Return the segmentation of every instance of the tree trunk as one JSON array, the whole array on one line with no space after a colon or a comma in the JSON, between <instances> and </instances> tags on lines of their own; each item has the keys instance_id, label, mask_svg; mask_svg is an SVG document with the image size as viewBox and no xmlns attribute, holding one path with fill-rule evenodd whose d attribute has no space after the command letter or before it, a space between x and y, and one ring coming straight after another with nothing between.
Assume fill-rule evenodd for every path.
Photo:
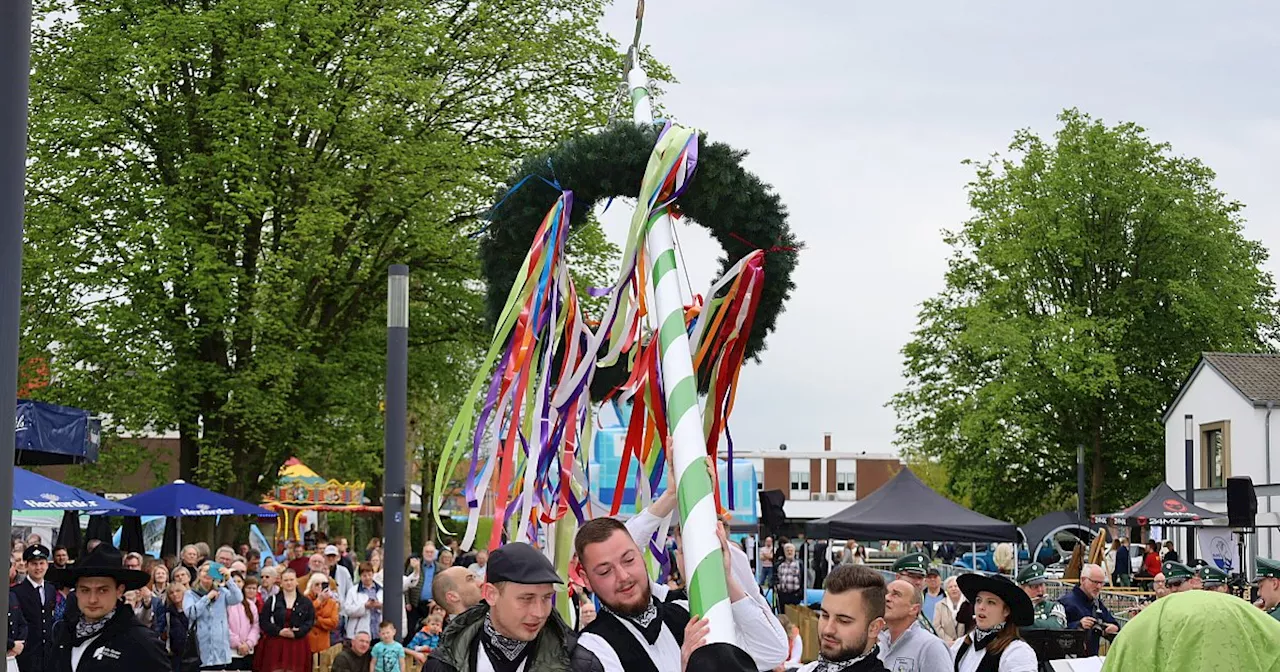
<instances>
[{"instance_id":1,"label":"tree trunk","mask_svg":"<svg viewBox=\"0 0 1280 672\"><path fill-rule=\"evenodd\" d=\"M1094 429L1091 472L1090 477L1090 487L1089 510L1085 513L1092 515L1100 512L1104 471L1103 463L1101 438L1102 434L1101 422L1095 424Z\"/></svg>"}]
</instances>

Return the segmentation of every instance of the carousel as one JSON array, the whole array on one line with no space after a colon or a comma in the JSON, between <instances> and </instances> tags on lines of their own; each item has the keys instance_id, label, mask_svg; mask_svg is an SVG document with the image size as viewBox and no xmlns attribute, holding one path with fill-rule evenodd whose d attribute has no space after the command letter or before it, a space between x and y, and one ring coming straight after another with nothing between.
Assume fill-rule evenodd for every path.
<instances>
[{"instance_id":1,"label":"carousel","mask_svg":"<svg viewBox=\"0 0 1280 672\"><path fill-rule=\"evenodd\" d=\"M326 512L381 513L383 507L366 504L364 494L365 482L344 482L323 478L296 458L290 458L281 468L276 486L264 496L263 506L278 513L275 540L301 540L309 522L321 523Z\"/></svg>"}]
</instances>

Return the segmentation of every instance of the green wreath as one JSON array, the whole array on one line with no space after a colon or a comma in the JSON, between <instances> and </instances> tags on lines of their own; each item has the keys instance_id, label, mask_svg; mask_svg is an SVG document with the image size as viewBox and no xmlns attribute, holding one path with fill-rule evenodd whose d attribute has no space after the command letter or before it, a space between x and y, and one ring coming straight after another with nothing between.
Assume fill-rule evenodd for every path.
<instances>
[{"instance_id":1,"label":"green wreath","mask_svg":"<svg viewBox=\"0 0 1280 672\"><path fill-rule=\"evenodd\" d=\"M739 165L747 153L720 143L705 143L705 134L700 140L696 175L677 203L681 214L708 229L727 254L720 262L722 273L751 251L761 248L778 253L766 257L765 278L755 321L746 346L746 357L757 360L794 286L792 277L801 245L788 226L786 210L770 187ZM636 198L659 127L644 127L620 121L598 133L569 139L548 153L524 159L509 185L534 174L574 192L574 206L570 219L571 227L583 224L597 201L614 197ZM491 329L496 322L538 226L560 193L535 178L506 196L491 214L489 228L480 245L482 268L487 284L487 315ZM599 400L627 377L623 364L597 371L592 387L592 398ZM699 372L699 388L706 390L705 372Z\"/></svg>"}]
</instances>

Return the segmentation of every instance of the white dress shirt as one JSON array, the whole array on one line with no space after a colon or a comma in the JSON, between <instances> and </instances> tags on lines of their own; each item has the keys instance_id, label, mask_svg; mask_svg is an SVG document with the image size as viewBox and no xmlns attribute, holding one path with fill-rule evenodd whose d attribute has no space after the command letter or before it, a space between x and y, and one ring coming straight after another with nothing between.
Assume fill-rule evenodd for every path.
<instances>
[{"instance_id":1,"label":"white dress shirt","mask_svg":"<svg viewBox=\"0 0 1280 672\"><path fill-rule=\"evenodd\" d=\"M736 645L750 655L762 672L774 669L786 659L787 643L783 637L780 647L775 637L777 620L768 609L763 607L749 597L743 597L731 605L736 631ZM658 671L681 670L681 647L665 623L655 643L650 645L635 625L625 618L618 618L624 627L637 641L650 657ZM584 631L579 637L578 644L593 653L602 665L605 672L626 672L623 667L612 645L599 635ZM684 601L678 600L671 603L687 610L689 605ZM656 589L657 583L650 586Z\"/></svg>"},{"instance_id":2,"label":"white dress shirt","mask_svg":"<svg viewBox=\"0 0 1280 672\"><path fill-rule=\"evenodd\" d=\"M786 660L789 652L789 635L783 629L755 581L755 574L744 551L735 544L729 543L730 567L734 577L747 596L757 607L749 613L737 603L732 604L738 635L738 646L750 655L762 672L771 671ZM625 524L630 535L642 549L647 548L647 541L659 528L665 520L654 515L647 509L631 517ZM750 622L755 624L747 642L742 641L745 633L739 614L740 609L751 615ZM670 590L664 585L653 583L651 589L654 596L663 602ZM680 670L679 646L676 650L676 665L673 670ZM753 616L761 612L765 617L762 623ZM688 608L687 603L677 602L684 608ZM667 669L659 665L658 670Z\"/></svg>"},{"instance_id":3,"label":"white dress shirt","mask_svg":"<svg viewBox=\"0 0 1280 672\"><path fill-rule=\"evenodd\" d=\"M484 646L477 646L475 665L476 672L496 672L485 650ZM525 672L529 657L526 657L517 668L517 672Z\"/></svg>"},{"instance_id":4,"label":"white dress shirt","mask_svg":"<svg viewBox=\"0 0 1280 672\"><path fill-rule=\"evenodd\" d=\"M1008 645L1001 655L1000 663L998 668L999 672L1038 672L1038 659L1034 651L1029 644L1020 640L1015 640ZM971 647L955 668L959 672L975 672L985 656L985 650L976 650ZM955 657L966 638L961 638L951 645L951 653Z\"/></svg>"}]
</instances>

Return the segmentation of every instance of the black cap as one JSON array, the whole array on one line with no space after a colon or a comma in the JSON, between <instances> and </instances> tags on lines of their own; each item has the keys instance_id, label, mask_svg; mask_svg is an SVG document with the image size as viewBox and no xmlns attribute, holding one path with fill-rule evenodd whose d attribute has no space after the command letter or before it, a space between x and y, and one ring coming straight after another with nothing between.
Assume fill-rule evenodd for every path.
<instances>
[{"instance_id":1,"label":"black cap","mask_svg":"<svg viewBox=\"0 0 1280 672\"><path fill-rule=\"evenodd\" d=\"M51 556L49 549L41 544L37 544L26 547L23 556L24 562L29 562L33 560L43 560L48 561Z\"/></svg>"},{"instance_id":2,"label":"black cap","mask_svg":"<svg viewBox=\"0 0 1280 672\"><path fill-rule=\"evenodd\" d=\"M509 582L527 585L554 583L563 583L549 559L536 549L524 542L511 542L491 552L486 571L486 581L490 583Z\"/></svg>"},{"instance_id":3,"label":"black cap","mask_svg":"<svg viewBox=\"0 0 1280 672\"><path fill-rule=\"evenodd\" d=\"M932 566L926 570L926 577L932 576L936 576L940 577L940 571Z\"/></svg>"}]
</instances>

